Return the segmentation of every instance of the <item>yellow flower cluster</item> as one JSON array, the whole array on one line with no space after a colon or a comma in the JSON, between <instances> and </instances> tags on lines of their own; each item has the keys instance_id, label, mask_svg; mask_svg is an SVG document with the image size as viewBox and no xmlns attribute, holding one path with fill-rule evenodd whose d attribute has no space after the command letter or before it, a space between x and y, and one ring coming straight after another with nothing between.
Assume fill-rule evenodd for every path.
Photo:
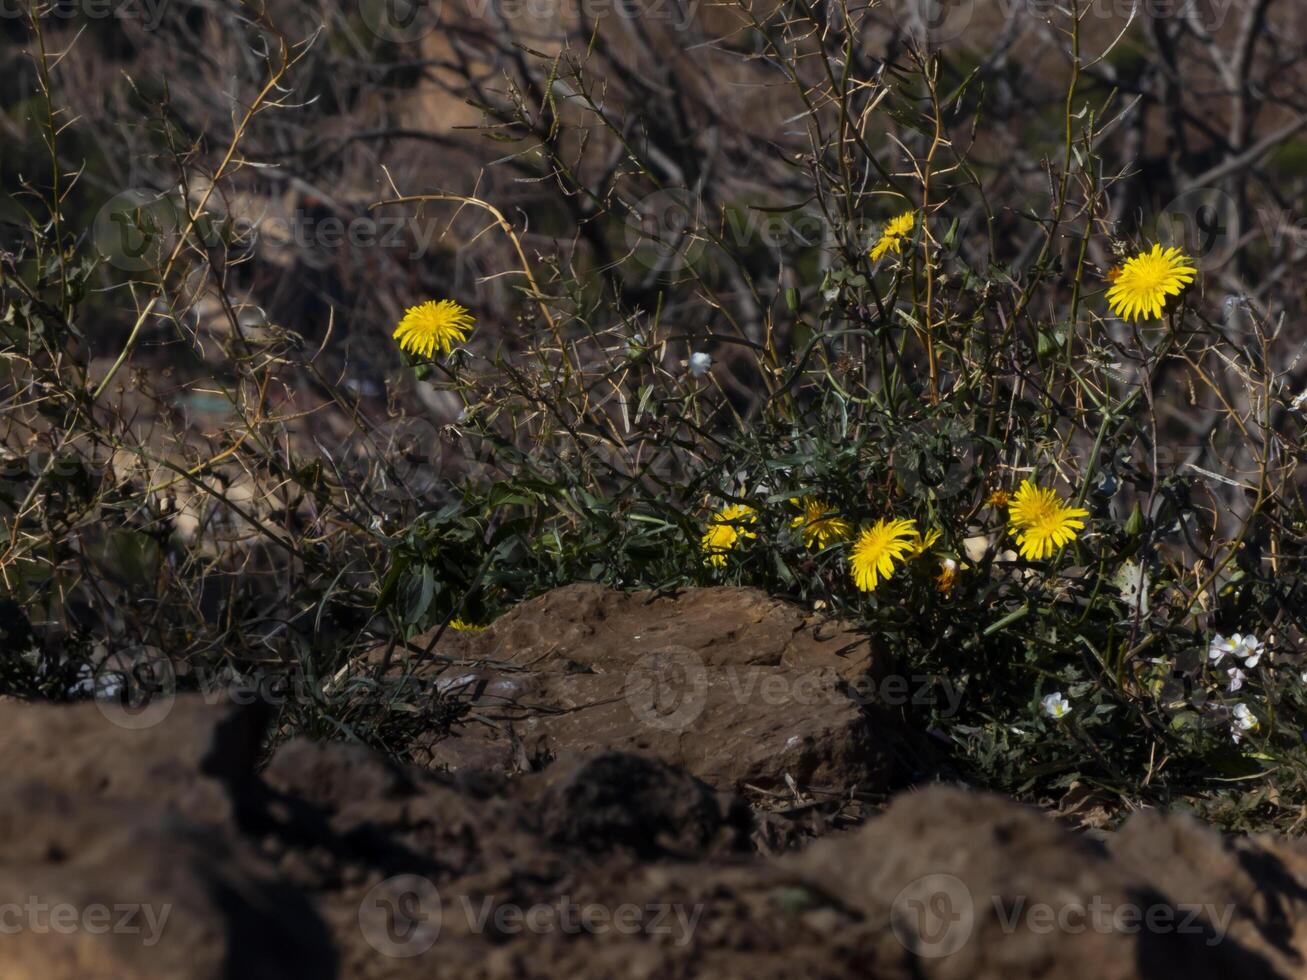
<instances>
[{"instance_id":1,"label":"yellow flower cluster","mask_svg":"<svg viewBox=\"0 0 1307 980\"><path fill-rule=\"evenodd\" d=\"M1140 252L1110 271L1107 276L1111 284L1107 292L1108 307L1112 313L1125 319L1159 318L1174 308L1174 304L1194 283L1197 270L1179 248L1154 244L1151 248ZM393 335L402 350L419 357L430 358L437 352L448 355L455 344L463 344L475 327L474 317L465 307L451 300L428 301L407 309ZM907 211L888 221L870 251L870 258L876 262L889 252L901 255L903 243L908 241L917 225L916 211Z\"/></svg>"},{"instance_id":2,"label":"yellow flower cluster","mask_svg":"<svg viewBox=\"0 0 1307 980\"><path fill-rule=\"evenodd\" d=\"M850 541L849 570L855 587L869 593L894 574L898 567L933 552L942 535L935 527L921 533L914 519L883 518L853 534L853 526L828 501L813 497L790 500L800 511L789 523L798 531L807 549L819 550ZM1025 480L1014 494L998 489L986 501L993 507L1008 507L1009 533L1015 538L1020 554L1028 560L1047 559L1077 537L1090 513L1085 509L1068 505L1056 492ZM746 505L732 503L711 516L701 541L706 563L717 568L726 567L728 554L746 540L756 538L757 511ZM938 591L947 594L954 588L961 568L955 557L941 557L939 573L935 580Z\"/></svg>"},{"instance_id":3,"label":"yellow flower cluster","mask_svg":"<svg viewBox=\"0 0 1307 980\"><path fill-rule=\"evenodd\" d=\"M822 550L832 545L853 541L850 553L850 573L856 587L863 591L874 591L880 583L893 575L896 566L929 553L941 539L941 531L932 528L922 534L912 519L882 519L864 529L854 538L852 524L829 503L818 498L807 497L791 501L801 512L791 520L791 527L798 530L805 546L812 550ZM706 563L717 568L725 567L728 553L745 540L755 538L756 511L747 505L731 504L712 515L701 541ZM954 559L943 559L936 585L941 592L948 593L956 581L958 566Z\"/></svg>"}]
</instances>

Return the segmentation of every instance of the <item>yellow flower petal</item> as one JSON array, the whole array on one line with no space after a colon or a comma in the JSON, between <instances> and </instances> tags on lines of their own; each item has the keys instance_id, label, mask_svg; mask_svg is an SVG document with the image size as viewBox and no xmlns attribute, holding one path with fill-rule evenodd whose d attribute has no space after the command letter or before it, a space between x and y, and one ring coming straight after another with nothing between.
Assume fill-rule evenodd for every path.
<instances>
[{"instance_id":1,"label":"yellow flower petal","mask_svg":"<svg viewBox=\"0 0 1307 980\"><path fill-rule=\"evenodd\" d=\"M889 221L883 230L881 236L870 251L870 256L873 261L877 261L889 250L899 255L902 243L912 231L915 226L916 218L915 212L908 211Z\"/></svg>"},{"instance_id":2,"label":"yellow flower petal","mask_svg":"<svg viewBox=\"0 0 1307 980\"><path fill-rule=\"evenodd\" d=\"M1107 301L1111 312L1124 319L1160 318L1166 311L1171 297L1178 297L1191 285L1198 270L1189 264L1191 260L1175 247L1164 248L1156 243L1151 250L1138 254L1113 271L1112 284L1107 292Z\"/></svg>"},{"instance_id":3,"label":"yellow flower petal","mask_svg":"<svg viewBox=\"0 0 1307 980\"><path fill-rule=\"evenodd\" d=\"M869 528L863 529L853 546L851 557L851 575L858 589L868 592L874 591L882 580L892 576L896 562L901 563L909 557L915 542L920 536L914 520L891 520L881 519Z\"/></svg>"},{"instance_id":4,"label":"yellow flower petal","mask_svg":"<svg viewBox=\"0 0 1307 980\"><path fill-rule=\"evenodd\" d=\"M724 507L710 518L701 542L701 549L706 554L705 563L718 568L725 567L727 560L727 553L736 547L742 539L755 539L757 534L748 527L756 522L756 511L747 505L731 504Z\"/></svg>"},{"instance_id":5,"label":"yellow flower petal","mask_svg":"<svg viewBox=\"0 0 1307 980\"><path fill-rule=\"evenodd\" d=\"M455 343L463 343L474 328L474 319L469 311L461 305L450 300L428 301L408 309L393 334L401 349L416 356L431 358L438 348L443 354L448 354Z\"/></svg>"},{"instance_id":6,"label":"yellow flower petal","mask_svg":"<svg viewBox=\"0 0 1307 980\"><path fill-rule=\"evenodd\" d=\"M848 540L853 532L849 522L840 516L828 502L812 497L806 497L802 501L791 500L802 508L803 513L791 520L792 527L801 529L804 545L811 550L820 550L831 544Z\"/></svg>"},{"instance_id":7,"label":"yellow flower petal","mask_svg":"<svg viewBox=\"0 0 1307 980\"><path fill-rule=\"evenodd\" d=\"M1009 508L1010 533L1016 538L1019 552L1027 560L1038 560L1050 557L1058 550L1075 539L1078 532L1084 528L1089 512L1085 509L1066 506L1053 489L1040 488L1028 480L1024 480L1019 490L1013 495Z\"/></svg>"}]
</instances>

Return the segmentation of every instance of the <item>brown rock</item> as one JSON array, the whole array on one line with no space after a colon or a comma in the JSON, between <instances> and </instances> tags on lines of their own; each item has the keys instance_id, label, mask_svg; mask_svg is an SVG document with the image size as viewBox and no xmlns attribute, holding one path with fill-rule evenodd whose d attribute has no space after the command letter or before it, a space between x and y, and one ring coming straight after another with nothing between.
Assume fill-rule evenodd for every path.
<instances>
[{"instance_id":1,"label":"brown rock","mask_svg":"<svg viewBox=\"0 0 1307 980\"><path fill-rule=\"evenodd\" d=\"M997 796L939 787L898 797L885 814L852 835L820 841L789 862L848 907L859 910L868 928L855 940L867 943L871 974L940 978L1076 978L1258 977L1275 975L1265 958L1199 915L1191 917L1187 897L1157 889L1135 862L1123 863L1086 838L1074 836L1045 814Z\"/></svg>"},{"instance_id":2,"label":"brown rock","mask_svg":"<svg viewBox=\"0 0 1307 980\"><path fill-rule=\"evenodd\" d=\"M1307 854L1287 841L1227 838L1185 814L1165 814L1147 809L1134 815L1106 841L1109 852L1124 866L1134 868L1155 887L1200 913L1202 921L1226 933L1240 945L1254 951L1282 976L1302 975L1307 969L1304 954L1307 944Z\"/></svg>"},{"instance_id":3,"label":"brown rock","mask_svg":"<svg viewBox=\"0 0 1307 980\"><path fill-rule=\"evenodd\" d=\"M302 978L316 980L334 975L335 955L332 940L304 895L280 882L243 841L230 844L218 833L173 819L138 802L122 802L75 794L47 784L6 780L0 783L0 921L0 975L9 980L123 980L171 978L199 980Z\"/></svg>"},{"instance_id":4,"label":"brown rock","mask_svg":"<svg viewBox=\"0 0 1307 980\"><path fill-rule=\"evenodd\" d=\"M695 650L707 667L748 666L804 668L828 666L849 682L871 671L874 662L867 638L846 628L814 618L793 605L750 588L710 587L665 594L652 591L625 593L592 584L578 584L559 589L513 608L478 637L480 650L491 652L495 658L529 669L565 670L570 666L599 671L617 666L624 671L647 654L670 648Z\"/></svg>"},{"instance_id":5,"label":"brown rock","mask_svg":"<svg viewBox=\"0 0 1307 980\"><path fill-rule=\"evenodd\" d=\"M441 684L466 690L474 699L475 715L499 724L498 729L472 724L459 729L453 739L426 738L411 747L415 760L456 771L483 763L504 772L529 767L564 752L614 750L650 754L680 766L721 790L785 788L788 776L799 785L841 792L885 780L890 760L872 731L879 716L865 706L873 683L888 672L886 657L874 656L868 638L843 627L819 621L790 605L748 588L691 589L673 596L649 592L626 594L591 584L562 588L514 608L479 635L461 634L439 652L464 661L443 671Z\"/></svg>"},{"instance_id":6,"label":"brown rock","mask_svg":"<svg viewBox=\"0 0 1307 980\"><path fill-rule=\"evenodd\" d=\"M145 727L123 727L123 713L115 706L96 703L62 706L9 702L0 704L0 759L21 759L23 776L86 797L139 802L170 807L191 818L207 822L226 822L233 816L236 799L253 778L259 745L264 733L267 713L262 705L206 704L199 696L167 697L144 720Z\"/></svg>"},{"instance_id":7,"label":"brown rock","mask_svg":"<svg viewBox=\"0 0 1307 980\"><path fill-rule=\"evenodd\" d=\"M863 747L856 729L803 729L795 673L836 689L846 679L818 646L809 675L788 643L755 637L763 664L725 638L711 650L686 642L645 651L649 692L687 676L687 654L703 663L702 705L677 734L658 727L682 702L642 701L613 667L633 659L576 625L570 649L533 650L534 667L459 665L521 698L478 706L510 726L517 777L471 767L452 773L396 764L361 746L294 740L278 748L263 775L253 774L259 726L256 714L184 697L151 729L121 733L95 708L0 707L0 739L11 767L0 788L0 978L332 978L707 977L790 978L1151 980L1302 977L1307 934L1307 847L1293 840L1225 838L1187 817L1144 812L1101 840L1077 835L1053 817L996 796L940 786L906 794L857 831L831 833L802 852L778 859L749 854L750 814L739 798L656 756L667 753L720 775L770 772L750 746L776 747L781 735L812 731L812 755L784 759L784 770L816 778L852 770ZM560 743L599 744L639 737L638 752L549 753ZM632 610L628 604L583 590L575 602L597 602L606 630ZM777 698L720 694L724 684L760 683L775 677ZM621 710L644 726L621 728Z\"/></svg>"},{"instance_id":8,"label":"brown rock","mask_svg":"<svg viewBox=\"0 0 1307 980\"><path fill-rule=\"evenodd\" d=\"M739 797L719 793L683 770L643 756L611 752L592 756L572 754L554 763L536 777L538 788L528 785L526 799L531 800L542 835L553 842L598 850L624 846L646 857L667 852L691 857L713 849L743 850L748 842L750 812Z\"/></svg>"}]
</instances>

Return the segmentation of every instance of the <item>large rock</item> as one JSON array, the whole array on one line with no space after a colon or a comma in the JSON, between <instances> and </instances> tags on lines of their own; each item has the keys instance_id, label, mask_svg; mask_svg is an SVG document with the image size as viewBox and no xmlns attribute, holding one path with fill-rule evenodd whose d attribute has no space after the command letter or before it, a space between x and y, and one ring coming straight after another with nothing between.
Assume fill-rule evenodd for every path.
<instances>
[{"instance_id":1,"label":"large rock","mask_svg":"<svg viewBox=\"0 0 1307 980\"><path fill-rule=\"evenodd\" d=\"M860 829L832 834L781 858L755 852L755 815L740 797L648 752L564 750L551 760L536 754L519 773L399 765L361 746L293 740L277 748L263 773L255 773L263 712L180 698L149 727L125 732L95 706L56 708L7 703L0 707L0 742L9 768L0 780L0 978L198 978L202 980L577 977L875 978L885 980L1036 978L1133 980L1300 977L1307 973L1307 848L1284 838L1226 838L1186 817L1143 812L1100 840L1075 834L1049 815L996 796L938 786L902 795ZM566 654L539 638L517 648L533 670L498 661L496 679L564 693L568 677L603 677L616 644L565 626ZM780 642L769 628L751 647L764 662L741 664L783 678L808 640ZM697 653L708 671L739 665L748 651L723 638L707 649L681 631L675 647ZM609 625L633 614L626 603L584 590ZM744 752L725 735L684 756L711 769L714 752ZM514 731L559 714L561 701L548 713L518 709ZM846 680L850 666L827 660L811 669ZM471 651L497 642L490 634L457 640ZM780 615L763 602L751 630Z\"/></svg>"},{"instance_id":2,"label":"large rock","mask_svg":"<svg viewBox=\"0 0 1307 980\"><path fill-rule=\"evenodd\" d=\"M1121 865L1134 869L1157 889L1204 910L1206 919L1218 921L1233 941L1254 951L1281 976L1307 975L1307 849L1298 842L1266 837L1257 839L1227 838L1186 814L1163 814L1157 811L1144 811L1134 814L1118 832L1107 837L1107 849Z\"/></svg>"},{"instance_id":3,"label":"large rock","mask_svg":"<svg viewBox=\"0 0 1307 980\"><path fill-rule=\"evenodd\" d=\"M121 801L135 801L173 808L179 813L213 823L233 819L241 796L254 776L255 766L267 719L267 705L210 704L197 697L177 698L166 692L151 706L149 714L133 715L114 703L84 703L71 706L28 704L13 701L0 703L0 759L22 760L22 776L82 796Z\"/></svg>"},{"instance_id":4,"label":"large rock","mask_svg":"<svg viewBox=\"0 0 1307 980\"><path fill-rule=\"evenodd\" d=\"M207 706L197 699L181 699L157 724L134 731L120 727L95 705L64 707L0 704L0 742L7 765L0 793L0 977L48 980L190 978L195 980L317 978L334 976L336 956L330 935L304 892L287 884L239 831L237 813L255 787L254 762L261 737L259 709Z\"/></svg>"},{"instance_id":5,"label":"large rock","mask_svg":"<svg viewBox=\"0 0 1307 980\"><path fill-rule=\"evenodd\" d=\"M450 739L438 734L418 740L411 750L418 761L450 770L485 767L508 771L530 767L564 752L615 750L643 753L679 765L720 790L783 789L790 783L839 795L885 782L891 759L877 730L887 722L874 695L890 668L885 657L874 654L868 637L750 589L708 588L667 595L651 592L627 594L592 585L577 585L558 590L514 608L481 634L445 634L439 651L463 664L443 669L444 689L472 697L479 723L463 725Z\"/></svg>"},{"instance_id":6,"label":"large rock","mask_svg":"<svg viewBox=\"0 0 1307 980\"><path fill-rule=\"evenodd\" d=\"M1182 976L1188 978L1288 976L1275 972L1267 952L1267 934L1252 928L1234 932L1228 926L1240 907L1219 879L1226 869L1211 861L1201 870L1179 872L1182 887L1167 891L1164 865L1176 857L1168 843L1174 832L1164 819L1127 845L1125 860L1086 837L1076 836L1045 814L997 796L939 787L898 797L886 812L853 835L821 841L788 862L862 916L864 927L847 941L865 944L870 975L979 980L1015 977L1128 980Z\"/></svg>"}]
</instances>

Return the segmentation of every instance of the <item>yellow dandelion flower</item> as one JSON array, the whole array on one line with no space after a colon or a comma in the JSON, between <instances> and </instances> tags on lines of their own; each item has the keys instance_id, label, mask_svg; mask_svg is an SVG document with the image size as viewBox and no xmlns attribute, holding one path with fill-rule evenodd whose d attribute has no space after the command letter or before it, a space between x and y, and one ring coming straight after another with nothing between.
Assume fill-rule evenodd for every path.
<instances>
[{"instance_id":1,"label":"yellow dandelion flower","mask_svg":"<svg viewBox=\"0 0 1307 980\"><path fill-rule=\"evenodd\" d=\"M756 511L747 505L731 504L723 508L710 518L707 529L702 538L702 550L706 553L705 563L719 568L726 566L726 553L736 547L740 540L756 538L756 534L747 526L756 523Z\"/></svg>"},{"instance_id":2,"label":"yellow dandelion flower","mask_svg":"<svg viewBox=\"0 0 1307 980\"><path fill-rule=\"evenodd\" d=\"M997 489L988 498L987 503L990 507L997 508L1005 507L1009 505L1011 497L1007 490L1003 489Z\"/></svg>"},{"instance_id":3,"label":"yellow dandelion flower","mask_svg":"<svg viewBox=\"0 0 1307 980\"><path fill-rule=\"evenodd\" d=\"M814 550L820 550L833 543L846 541L851 537L852 527L848 521L841 517L828 502L812 497L805 497L802 501L792 498L791 502L800 507L803 512L791 521L791 527L800 528L805 547Z\"/></svg>"},{"instance_id":4,"label":"yellow dandelion flower","mask_svg":"<svg viewBox=\"0 0 1307 980\"><path fill-rule=\"evenodd\" d=\"M1178 296L1193 283L1197 269L1188 264L1191 260L1175 247L1163 249L1160 244L1155 244L1150 251L1143 252L1127 260L1116 271L1107 295L1109 308L1116 315L1125 319L1161 318L1172 297Z\"/></svg>"},{"instance_id":5,"label":"yellow dandelion flower","mask_svg":"<svg viewBox=\"0 0 1307 980\"><path fill-rule=\"evenodd\" d=\"M1024 480L1012 499L1009 512L1010 533L1015 536L1022 556L1030 560L1046 558L1075 538L1089 512L1080 508L1067 507L1054 490L1039 488L1028 480Z\"/></svg>"},{"instance_id":6,"label":"yellow dandelion flower","mask_svg":"<svg viewBox=\"0 0 1307 980\"><path fill-rule=\"evenodd\" d=\"M915 226L916 218L915 212L908 211L889 221L883 230L881 236L872 248L870 254L872 261L877 261L888 251L892 251L898 255L901 251L901 246L903 242L912 231Z\"/></svg>"},{"instance_id":7,"label":"yellow dandelion flower","mask_svg":"<svg viewBox=\"0 0 1307 980\"><path fill-rule=\"evenodd\" d=\"M489 627L482 625L475 625L456 618L448 622L449 628L461 632L480 632L485 630Z\"/></svg>"},{"instance_id":8,"label":"yellow dandelion flower","mask_svg":"<svg viewBox=\"0 0 1307 980\"><path fill-rule=\"evenodd\" d=\"M429 301L407 309L393 335L402 350L418 356L430 358L438 348L441 353L448 354L455 343L463 343L474 327L474 318L466 308L451 300Z\"/></svg>"},{"instance_id":9,"label":"yellow dandelion flower","mask_svg":"<svg viewBox=\"0 0 1307 980\"><path fill-rule=\"evenodd\" d=\"M927 553L941 538L941 533L938 529L930 528L924 535L918 534L909 551L909 557L915 559Z\"/></svg>"},{"instance_id":10,"label":"yellow dandelion flower","mask_svg":"<svg viewBox=\"0 0 1307 980\"><path fill-rule=\"evenodd\" d=\"M939 592L946 595L950 593L956 583L958 572L958 562L952 558L944 558L941 563L941 570L936 579L936 587Z\"/></svg>"},{"instance_id":11,"label":"yellow dandelion flower","mask_svg":"<svg viewBox=\"0 0 1307 980\"><path fill-rule=\"evenodd\" d=\"M894 572L896 562L905 562L910 555L915 542L920 536L914 521L909 519L895 520L882 519L870 527L863 529L853 546L851 558L851 575L858 589L868 592L874 591L882 579L888 579Z\"/></svg>"}]
</instances>

